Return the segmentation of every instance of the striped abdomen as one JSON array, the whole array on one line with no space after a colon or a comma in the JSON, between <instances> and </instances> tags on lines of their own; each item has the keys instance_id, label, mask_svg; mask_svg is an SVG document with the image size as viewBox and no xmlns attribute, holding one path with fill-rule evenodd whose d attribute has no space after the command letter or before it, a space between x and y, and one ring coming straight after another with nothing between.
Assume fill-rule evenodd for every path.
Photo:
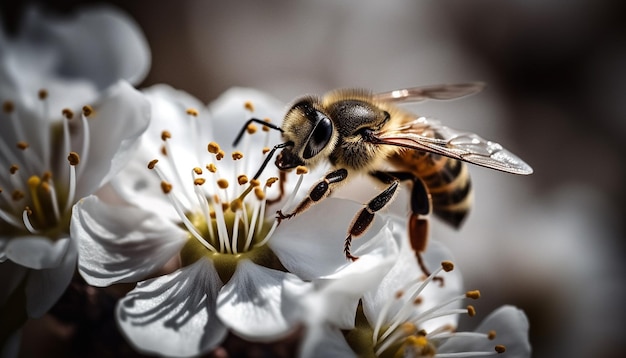
<instances>
[{"instance_id":1,"label":"striped abdomen","mask_svg":"<svg viewBox=\"0 0 626 358\"><path fill-rule=\"evenodd\" d=\"M457 160L435 154L412 150L405 150L393 156L393 160L395 165L405 170L409 170L423 181L431 197L432 212L447 223L455 227L459 227L469 211L472 201L472 192L470 176L466 164Z\"/></svg>"}]
</instances>

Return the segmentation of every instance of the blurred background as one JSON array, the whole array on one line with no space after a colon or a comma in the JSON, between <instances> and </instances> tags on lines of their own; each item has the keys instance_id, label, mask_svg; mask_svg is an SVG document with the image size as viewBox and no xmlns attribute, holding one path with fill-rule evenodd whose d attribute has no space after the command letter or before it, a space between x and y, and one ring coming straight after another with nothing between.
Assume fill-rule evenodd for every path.
<instances>
[{"instance_id":1,"label":"blurred background","mask_svg":"<svg viewBox=\"0 0 626 358\"><path fill-rule=\"evenodd\" d=\"M626 293L624 262L624 209L626 172L626 9L623 0L553 0L391 1L357 0L212 2L197 0L159 2L146 0L126 1L118 0L105 2L126 11L141 26L152 50L153 66L142 87L162 82L187 91L207 103L231 86L249 86L264 90L287 103L301 94L320 93L339 87L363 87L379 91L422 85L482 80L489 85L480 95L451 102L431 102L409 107L417 113L439 119L451 127L468 130L501 143L532 165L536 172L528 178L471 167L477 204L459 233L435 221L432 236L446 242L455 255L457 266L463 272L468 289L480 288L483 296L475 305L482 316L504 303L522 307L530 318L530 335L535 357L626 357L623 329ZM34 1L2 0L0 10L9 26L17 26L23 6ZM96 1L43 1L40 6L63 14ZM470 328L479 321L464 321L462 328Z\"/></svg>"}]
</instances>

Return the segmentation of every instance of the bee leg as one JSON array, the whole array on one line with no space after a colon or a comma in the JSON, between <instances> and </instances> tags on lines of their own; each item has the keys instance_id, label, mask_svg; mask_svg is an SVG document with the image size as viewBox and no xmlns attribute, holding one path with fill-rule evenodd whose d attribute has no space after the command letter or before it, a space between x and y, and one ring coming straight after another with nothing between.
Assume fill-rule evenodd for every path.
<instances>
[{"instance_id":1,"label":"bee leg","mask_svg":"<svg viewBox=\"0 0 626 358\"><path fill-rule=\"evenodd\" d=\"M386 184L394 178L403 182L407 180L412 182L410 202L410 207L411 211L408 222L408 231L409 241L416 257L418 265L422 271L426 276L430 276L431 272L427 267L423 259L422 254L426 249L428 241L429 227L429 220L425 217L430 214L432 207L431 198L424 182L414 174L410 172L391 172L375 171L370 174ZM439 281L443 286L443 278L439 277L433 279Z\"/></svg>"},{"instance_id":2,"label":"bee leg","mask_svg":"<svg viewBox=\"0 0 626 358\"><path fill-rule=\"evenodd\" d=\"M369 201L367 205L362 209L358 213L353 220L344 243L344 253L347 259L354 261L359 257L352 255L350 250L352 238L354 237L358 237L365 233L372 223L376 212L380 210L390 203L396 193L399 182L399 180L395 179L391 183L385 190Z\"/></svg>"},{"instance_id":3,"label":"bee leg","mask_svg":"<svg viewBox=\"0 0 626 358\"><path fill-rule=\"evenodd\" d=\"M320 201L329 196L335 186L346 179L348 175L348 171L344 168L338 169L328 173L310 189L308 196L299 203L295 210L290 213L284 214L281 209L277 211L277 218L280 224L283 219L288 219L307 210L312 205Z\"/></svg>"}]
</instances>

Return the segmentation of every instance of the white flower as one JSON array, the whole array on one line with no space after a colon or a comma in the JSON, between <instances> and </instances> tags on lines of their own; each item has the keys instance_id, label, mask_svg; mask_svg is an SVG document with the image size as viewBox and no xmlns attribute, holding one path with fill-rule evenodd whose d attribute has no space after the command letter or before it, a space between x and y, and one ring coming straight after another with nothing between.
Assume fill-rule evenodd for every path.
<instances>
[{"instance_id":1,"label":"white flower","mask_svg":"<svg viewBox=\"0 0 626 358\"><path fill-rule=\"evenodd\" d=\"M51 103L47 91L41 90L35 103L5 97L1 99L3 107L0 124L0 162L4 173L0 178L0 276L3 289L0 294L0 306L4 310L25 310L29 317L39 317L52 306L66 288L75 270L77 250L75 241L68 231L72 206L79 199L94 192L110 179L124 164L138 137L146 129L149 118L149 106L143 95L124 82L120 82L104 92L98 101L81 109L68 107L57 113L48 113L47 108L63 104ZM23 293L16 287L23 287L25 296L25 307L1 306ZM24 93L16 93L15 98L24 98Z\"/></svg>"},{"instance_id":2,"label":"white flower","mask_svg":"<svg viewBox=\"0 0 626 358\"><path fill-rule=\"evenodd\" d=\"M80 237L79 271L89 284L104 286L119 282L136 282L153 273L172 257L180 253L181 268L175 272L141 282L118 303L117 320L125 335L140 351L177 356L198 355L216 347L223 339L228 329L249 340L270 341L289 333L295 324L284 310L283 283L314 279L333 280L339 277L354 277L359 271L342 255L343 240L352 217L363 206L346 200L328 199L300 215L277 226L275 218L276 205L269 206L266 201L277 196L280 183L273 184L277 170L271 162L259 177L257 186L252 186L251 182L265 155L262 148L277 142L278 133L263 131L260 125L250 126L238 148L233 148L230 144L251 114L262 118L281 118L281 106L261 92L247 89L231 89L206 109L191 96L166 86L155 86L145 92L151 102L154 116L132 161L113 183L120 195L135 206L111 206L94 197L83 200L73 212L72 233ZM385 221L377 219L367 234L355 243L355 252L361 256L357 264L377 268L397 252L397 246ZM289 188L280 205L287 205L294 196ZM241 194L252 187L247 196Z\"/></svg>"},{"instance_id":3,"label":"white flower","mask_svg":"<svg viewBox=\"0 0 626 358\"><path fill-rule=\"evenodd\" d=\"M9 36L2 31L4 24L0 23L0 87L10 87L13 96L16 92L24 98L18 98L11 96L14 101L32 101L31 95L45 86L50 96L49 106L52 113L57 114L65 107L72 108L76 105L92 102L101 91L113 84L119 79L124 79L134 85L139 84L147 74L150 67L151 58L146 39L136 23L125 14L109 6L96 6L78 10L72 17L62 18L45 13L34 7L27 8L15 36ZM6 97L7 93L2 92L2 96ZM65 106L60 108L55 105Z\"/></svg>"},{"instance_id":4,"label":"white flower","mask_svg":"<svg viewBox=\"0 0 626 358\"><path fill-rule=\"evenodd\" d=\"M528 322L522 311L507 305L493 313L473 332L455 332L459 314L474 315L475 311L471 305L461 309L461 302L465 299L477 299L480 295L478 291L461 292L462 280L457 271L452 271L453 265L448 259L450 254L439 242L432 242L423 256L428 267L436 267L435 262L441 262L440 267L425 279L418 266L414 253L405 245L391 270L383 277L370 274L376 284L364 294L355 320L345 321L333 310L320 309L320 307L335 306L352 294L342 290L325 287L315 290L305 285L286 284L285 291L299 307L299 312L306 317L302 319L307 329L301 351L303 357L327 356L434 357L461 357L484 356L505 352L504 357L530 357L530 346L528 342ZM349 283L340 280L333 284L342 288ZM398 239L407 236L396 229L395 234Z\"/></svg>"}]
</instances>

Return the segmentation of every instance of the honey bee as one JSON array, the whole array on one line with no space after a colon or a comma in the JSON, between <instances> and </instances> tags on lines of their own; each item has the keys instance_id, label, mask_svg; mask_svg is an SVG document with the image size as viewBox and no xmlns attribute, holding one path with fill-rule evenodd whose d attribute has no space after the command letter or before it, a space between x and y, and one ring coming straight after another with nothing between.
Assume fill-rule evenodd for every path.
<instances>
[{"instance_id":1,"label":"honey bee","mask_svg":"<svg viewBox=\"0 0 626 358\"><path fill-rule=\"evenodd\" d=\"M313 168L324 162L330 163L332 169L311 187L306 197L289 213L277 212L278 220L288 219L305 211L311 206L329 196L334 189L358 174L367 174L384 184L385 188L365 205L355 216L347 231L343 250L347 259L357 260L350 250L352 239L363 235L372 223L376 213L391 202L401 182L410 182L410 212L408 222L409 237L422 270L427 273L420 255L426 248L428 233L428 217L431 212L445 222L458 228L470 209L472 196L471 180L465 162L514 174L528 175L534 172L530 166L497 143L484 139L473 133L448 128L436 120L419 116L400 108L398 104L432 99L437 100L455 99L476 93L485 86L481 82L417 87L374 94L362 89L344 89L332 91L320 97L308 96L296 100L286 113L281 126L269 124L270 128L281 131L284 142L273 147L255 176L259 176L277 149L281 150L274 163L282 173L298 166ZM235 140L236 145L247 126L252 122L269 123L253 118L248 121Z\"/></svg>"}]
</instances>

